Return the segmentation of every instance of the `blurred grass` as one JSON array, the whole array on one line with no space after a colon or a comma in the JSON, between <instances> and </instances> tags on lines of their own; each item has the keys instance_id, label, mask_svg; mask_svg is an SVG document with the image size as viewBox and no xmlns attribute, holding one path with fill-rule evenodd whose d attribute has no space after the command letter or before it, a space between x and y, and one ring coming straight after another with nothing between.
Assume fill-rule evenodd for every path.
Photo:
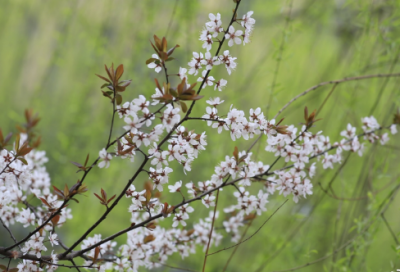
<instances>
[{"instance_id":1,"label":"blurred grass","mask_svg":"<svg viewBox=\"0 0 400 272\"><path fill-rule=\"evenodd\" d=\"M232 1L75 1L29 1L16 0L3 2L0 11L0 95L0 126L4 132L13 131L16 123L23 123L23 109L32 108L42 117L39 128L43 141L41 149L46 151L50 160L47 167L55 186L73 185L80 176L70 161L83 162L88 152L93 160L107 141L111 112L110 103L100 94L101 81L94 74L104 74L104 65L124 63L125 69L124 79L132 79L132 83L124 94L125 101L131 100L141 94L149 96L154 92L154 76L163 81L163 76L147 68L145 62L153 52L149 42L153 34L166 35L170 45L181 44L175 53L176 61L170 63L169 71L176 71L180 66L186 67L193 51L203 51L198 36L210 13L221 13L225 27L233 7ZM252 9L257 20L251 43L243 47L228 48L237 59L238 67L230 77L222 67L213 72L214 77L228 79L228 87L221 94L208 88L203 91L205 98L219 96L226 101L220 111L228 110L231 104L246 111L258 107L268 110L270 119L290 99L304 90L321 82L357 75L398 72L400 17L398 1L331 1L295 0L290 10L291 1L243 1L239 10L239 15ZM355 218L368 219L398 182L399 147L397 134L386 147L368 145L363 159L353 154L332 185L336 193L344 198L356 198L383 187L388 181L395 180L386 189L370 198L354 201L337 200L325 195L318 185L318 181L326 187L338 168L322 173L313 180L314 195L296 205L290 200L255 237L241 246L229 266L228 271L254 271L285 244L285 249L262 271L281 270L298 266L320 258L347 241L355 233L351 230ZM375 79L339 84L319 115L323 120L317 123L312 132L322 130L335 141L348 122L361 127L361 118L370 115L375 102L379 100L373 114L381 124L389 124L400 99L399 79ZM346 253L342 251L335 257L302 269L308 271L354 271L387 271L400 267L399 257L391 247L396 244L382 221L377 221L369 232ZM115 159L108 170L94 170L87 181L90 191L79 205L72 204L74 218L63 227L61 237L68 246L91 225L103 209L92 194L103 188L111 195L118 192L135 170L137 166ZM208 148L193 165L193 171L186 176L177 167L170 180L201 181L210 177L216 164L233 151L235 145L245 150L251 142L239 141L232 143L228 134L217 135L208 129ZM298 100L281 114L285 124L301 124L305 105L311 110L319 108L332 86L326 86ZM105 237L129 225L129 217L124 207L101 224L97 232ZM181 261L178 255L169 260L170 264L199 270L204 257L199 247L198 254ZM254 233L271 212L285 200L280 195L270 198L269 212L254 221L247 234ZM225 251L215 256L209 256L207 271L221 271L231 251ZM385 215L397 235L400 230L398 215L399 200L397 197ZM257 158L272 161L270 156L264 152L265 140L253 152ZM202 116L206 106L205 99L197 103L193 116ZM205 126L201 122L194 122L187 127L201 131ZM122 121L117 121L115 136L122 132ZM228 197L220 203L232 203L233 198ZM137 184L139 188L146 177L142 175ZM304 219L308 219L301 228L296 226ZM221 247L232 245L227 238ZM286 240L293 231L294 235L290 241ZM206 214L206 211L197 210L198 214ZM276 73L276 85L272 86Z\"/></svg>"}]
</instances>

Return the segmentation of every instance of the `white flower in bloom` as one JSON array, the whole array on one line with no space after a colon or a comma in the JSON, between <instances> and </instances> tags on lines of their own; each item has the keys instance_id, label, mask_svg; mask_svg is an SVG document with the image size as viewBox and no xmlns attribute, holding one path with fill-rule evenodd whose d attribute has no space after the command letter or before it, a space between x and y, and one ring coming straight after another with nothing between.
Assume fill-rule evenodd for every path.
<instances>
[{"instance_id":1,"label":"white flower in bloom","mask_svg":"<svg viewBox=\"0 0 400 272\"><path fill-rule=\"evenodd\" d=\"M355 135L356 128L351 126L351 124L348 124L347 126L347 130L342 131L340 134L340 135L349 139L354 137Z\"/></svg>"},{"instance_id":2,"label":"white flower in bloom","mask_svg":"<svg viewBox=\"0 0 400 272\"><path fill-rule=\"evenodd\" d=\"M216 27L214 26L218 26L218 27L222 25L221 16L218 12L217 15L215 15L211 13L209 15L210 22L207 22L206 25L207 26L211 28Z\"/></svg>"},{"instance_id":3,"label":"white flower in bloom","mask_svg":"<svg viewBox=\"0 0 400 272\"><path fill-rule=\"evenodd\" d=\"M128 259L126 258L118 258L115 262L114 268L113 270L119 271L121 272L126 271L130 271L130 269L129 269L131 265Z\"/></svg>"},{"instance_id":4,"label":"white flower in bloom","mask_svg":"<svg viewBox=\"0 0 400 272\"><path fill-rule=\"evenodd\" d=\"M59 244L58 240L57 235L58 234L54 233L50 235L49 236L49 240L52 246L57 245Z\"/></svg>"},{"instance_id":5,"label":"white flower in bloom","mask_svg":"<svg viewBox=\"0 0 400 272\"><path fill-rule=\"evenodd\" d=\"M194 208L190 206L188 205L190 204L186 204L182 206L181 205L180 210L181 214L185 214L192 213L194 210Z\"/></svg>"},{"instance_id":6,"label":"white flower in bloom","mask_svg":"<svg viewBox=\"0 0 400 272\"><path fill-rule=\"evenodd\" d=\"M245 27L247 30L251 31L255 23L256 22L254 18L251 18L253 11L250 11L243 15L241 23L242 27Z\"/></svg>"},{"instance_id":7,"label":"white flower in bloom","mask_svg":"<svg viewBox=\"0 0 400 272\"><path fill-rule=\"evenodd\" d=\"M132 110L133 112L132 104L130 102L126 102L121 106L122 105L118 105L117 104L116 109L120 118L124 117L130 113Z\"/></svg>"},{"instance_id":8,"label":"white flower in bloom","mask_svg":"<svg viewBox=\"0 0 400 272\"><path fill-rule=\"evenodd\" d=\"M160 101L156 98L159 98L163 96L164 88L165 87L160 87L163 89L161 90L157 89L159 88L155 88L156 93L151 96L151 98L153 99L153 103L152 101L151 105L157 105L159 102Z\"/></svg>"},{"instance_id":9,"label":"white flower in bloom","mask_svg":"<svg viewBox=\"0 0 400 272\"><path fill-rule=\"evenodd\" d=\"M211 195L207 195L203 198L202 199L202 203L208 208L210 208L210 206L215 206L215 202L214 201L216 197L212 195L210 196Z\"/></svg>"},{"instance_id":10,"label":"white flower in bloom","mask_svg":"<svg viewBox=\"0 0 400 272\"><path fill-rule=\"evenodd\" d=\"M219 97L215 97L217 98L210 98L210 99L206 101L206 103L215 107L218 105L222 104L225 101L223 100L221 101Z\"/></svg>"},{"instance_id":11,"label":"white flower in bloom","mask_svg":"<svg viewBox=\"0 0 400 272\"><path fill-rule=\"evenodd\" d=\"M211 50L213 42L212 36L211 35L207 35L206 39L205 39L203 44L202 47L203 48L207 50L207 53Z\"/></svg>"},{"instance_id":12,"label":"white flower in bloom","mask_svg":"<svg viewBox=\"0 0 400 272\"><path fill-rule=\"evenodd\" d=\"M397 133L397 129L395 124L394 124L390 126L390 130L392 135L393 135Z\"/></svg>"},{"instance_id":13,"label":"white flower in bloom","mask_svg":"<svg viewBox=\"0 0 400 272\"><path fill-rule=\"evenodd\" d=\"M380 126L377 121L373 116L369 116L371 117L366 117L361 119L363 124L362 128L364 132L369 132L380 128Z\"/></svg>"},{"instance_id":14,"label":"white flower in bloom","mask_svg":"<svg viewBox=\"0 0 400 272\"><path fill-rule=\"evenodd\" d=\"M175 228L176 227L180 224L179 223L183 226L186 226L186 222L183 220L186 220L190 217L186 214L182 214L179 213L175 214L175 215L173 219L174 222L172 226L173 227Z\"/></svg>"},{"instance_id":15,"label":"white flower in bloom","mask_svg":"<svg viewBox=\"0 0 400 272\"><path fill-rule=\"evenodd\" d=\"M130 130L130 132L135 134L136 132L137 134L138 130L143 124L136 114L132 112L128 115L131 115L124 118L124 122L128 124L127 125L123 127L126 131Z\"/></svg>"},{"instance_id":16,"label":"white flower in bloom","mask_svg":"<svg viewBox=\"0 0 400 272\"><path fill-rule=\"evenodd\" d=\"M166 129L168 132L172 130L175 125L180 122L180 117L179 113L180 109L178 108L173 108L171 104L168 104L166 109L164 111L162 121L163 119L163 124Z\"/></svg>"},{"instance_id":17,"label":"white flower in bloom","mask_svg":"<svg viewBox=\"0 0 400 272\"><path fill-rule=\"evenodd\" d=\"M228 45L230 47L234 45L234 43L239 44L243 43L242 42L241 38L240 38L244 31L240 30L235 31L234 27L231 25L227 34L225 34L225 39L229 40Z\"/></svg>"},{"instance_id":18,"label":"white flower in bloom","mask_svg":"<svg viewBox=\"0 0 400 272\"><path fill-rule=\"evenodd\" d=\"M173 185L169 185L168 188L171 193L178 192L180 191L182 185L182 181L179 181L177 182Z\"/></svg>"},{"instance_id":19,"label":"white flower in bloom","mask_svg":"<svg viewBox=\"0 0 400 272\"><path fill-rule=\"evenodd\" d=\"M193 58L188 64L190 68L188 73L191 75L197 75L198 71L202 66L201 65L201 61L202 61L204 57L203 58L203 53L200 52L200 54L196 52L193 52Z\"/></svg>"},{"instance_id":20,"label":"white flower in bloom","mask_svg":"<svg viewBox=\"0 0 400 272\"><path fill-rule=\"evenodd\" d=\"M222 88L226 86L227 82L226 80L222 79L220 79L216 84L214 87L214 91L215 90L218 88L219 91L222 91Z\"/></svg>"},{"instance_id":21,"label":"white flower in bloom","mask_svg":"<svg viewBox=\"0 0 400 272\"><path fill-rule=\"evenodd\" d=\"M250 39L251 31L252 30L246 29L243 35L243 45L248 44L246 43L250 43Z\"/></svg>"},{"instance_id":22,"label":"white flower in bloom","mask_svg":"<svg viewBox=\"0 0 400 272\"><path fill-rule=\"evenodd\" d=\"M207 86L212 86L215 79L211 76L207 76L207 78L205 78L207 73L207 70L203 70L202 75L202 77L199 77L197 81L200 82L202 82L204 79L204 83L202 87L203 89Z\"/></svg>"},{"instance_id":23,"label":"white flower in bloom","mask_svg":"<svg viewBox=\"0 0 400 272\"><path fill-rule=\"evenodd\" d=\"M163 163L166 165L168 165L168 161L167 161L166 157L168 153L167 151L161 151L163 152L156 151L152 156L153 160L152 158L151 164L156 166L157 169L161 168Z\"/></svg>"},{"instance_id":24,"label":"white flower in bloom","mask_svg":"<svg viewBox=\"0 0 400 272\"><path fill-rule=\"evenodd\" d=\"M182 81L184 78L187 78L186 72L187 74L187 69L185 68L180 67L179 70L178 76L179 76Z\"/></svg>"},{"instance_id":25,"label":"white flower in bloom","mask_svg":"<svg viewBox=\"0 0 400 272\"><path fill-rule=\"evenodd\" d=\"M19 216L16 220L16 221L21 223L22 225L23 223L23 227L27 227L30 225L34 225L35 223L35 214L30 211L29 209L25 209L23 208L19 215Z\"/></svg>"},{"instance_id":26,"label":"white flower in bloom","mask_svg":"<svg viewBox=\"0 0 400 272\"><path fill-rule=\"evenodd\" d=\"M155 70L158 74L162 69L161 63L156 64L155 62L152 62L147 65L147 66L152 69L155 68ZM157 54L152 54L152 58L159 60L159 58Z\"/></svg>"},{"instance_id":27,"label":"white flower in bloom","mask_svg":"<svg viewBox=\"0 0 400 272\"><path fill-rule=\"evenodd\" d=\"M207 119L217 120L218 118L218 110L216 108L206 107L206 113L208 114L203 115L202 118ZM213 122L213 121L208 120L207 123L208 126L211 126Z\"/></svg>"},{"instance_id":28,"label":"white flower in bloom","mask_svg":"<svg viewBox=\"0 0 400 272\"><path fill-rule=\"evenodd\" d=\"M220 55L219 58L222 63L224 63L229 75L231 74L231 71L235 69L237 64L235 62L236 58L233 57L229 55L229 50L225 50L223 54L224 55Z\"/></svg>"},{"instance_id":29,"label":"white flower in bloom","mask_svg":"<svg viewBox=\"0 0 400 272\"><path fill-rule=\"evenodd\" d=\"M149 113L149 108L148 110L149 103L143 95L139 95L139 98L134 99L132 102L132 110L135 110L133 111L138 112L140 110L144 113Z\"/></svg>"},{"instance_id":30,"label":"white flower in bloom","mask_svg":"<svg viewBox=\"0 0 400 272\"><path fill-rule=\"evenodd\" d=\"M205 66L206 66L206 70L211 70L214 65L220 65L221 62L220 61L218 57L214 56L212 56L210 52L206 52L204 58L205 59L202 59L200 63Z\"/></svg>"},{"instance_id":31,"label":"white flower in bloom","mask_svg":"<svg viewBox=\"0 0 400 272\"><path fill-rule=\"evenodd\" d=\"M99 164L98 165L99 168L108 168L110 166L110 162L112 158L112 155L108 153L107 152L104 147L99 153L100 160L101 160Z\"/></svg>"},{"instance_id":32,"label":"white flower in bloom","mask_svg":"<svg viewBox=\"0 0 400 272\"><path fill-rule=\"evenodd\" d=\"M385 134L381 135L380 139L380 143L383 145L385 145L389 140L388 133L383 133Z\"/></svg>"}]
</instances>

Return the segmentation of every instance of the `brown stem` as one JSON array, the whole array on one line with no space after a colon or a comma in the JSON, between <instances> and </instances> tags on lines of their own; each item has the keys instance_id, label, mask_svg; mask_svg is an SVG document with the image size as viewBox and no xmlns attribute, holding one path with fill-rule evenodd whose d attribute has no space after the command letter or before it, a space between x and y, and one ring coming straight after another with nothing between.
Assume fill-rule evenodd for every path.
<instances>
[{"instance_id":1,"label":"brown stem","mask_svg":"<svg viewBox=\"0 0 400 272\"><path fill-rule=\"evenodd\" d=\"M210 232L207 246L205 254L204 262L203 263L203 267L202 271L204 272L205 270L208 254L209 249L211 241L212 235L213 230L215 221L216 211L218 203L219 195L219 191L218 189L216 197L216 201L214 209L213 219L212 220L212 224Z\"/></svg>"}]
</instances>

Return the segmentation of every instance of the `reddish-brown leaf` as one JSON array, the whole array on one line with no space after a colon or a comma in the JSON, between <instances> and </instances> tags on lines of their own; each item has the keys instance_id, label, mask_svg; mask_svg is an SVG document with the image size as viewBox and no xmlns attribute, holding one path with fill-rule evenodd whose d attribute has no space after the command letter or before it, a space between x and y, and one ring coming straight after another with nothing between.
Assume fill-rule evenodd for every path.
<instances>
[{"instance_id":1,"label":"reddish-brown leaf","mask_svg":"<svg viewBox=\"0 0 400 272\"><path fill-rule=\"evenodd\" d=\"M101 76L102 75L95 74L95 75L109 83L111 83L111 81L105 77Z\"/></svg>"},{"instance_id":2,"label":"reddish-brown leaf","mask_svg":"<svg viewBox=\"0 0 400 272\"><path fill-rule=\"evenodd\" d=\"M146 244L150 242L155 240L155 237L152 235L147 235L149 236L145 236L143 240L144 243Z\"/></svg>"},{"instance_id":3,"label":"reddish-brown leaf","mask_svg":"<svg viewBox=\"0 0 400 272\"><path fill-rule=\"evenodd\" d=\"M93 260L93 262L97 262L96 261L98 258L100 251L100 247L99 246L95 248L95 252Z\"/></svg>"},{"instance_id":4,"label":"reddish-brown leaf","mask_svg":"<svg viewBox=\"0 0 400 272\"><path fill-rule=\"evenodd\" d=\"M177 47L180 47L178 44L176 45L170 49L168 50L167 54L168 56L172 55L172 54Z\"/></svg>"},{"instance_id":5,"label":"reddish-brown leaf","mask_svg":"<svg viewBox=\"0 0 400 272\"><path fill-rule=\"evenodd\" d=\"M107 202L108 205L116 196L117 195L115 195L111 197Z\"/></svg>"},{"instance_id":6,"label":"reddish-brown leaf","mask_svg":"<svg viewBox=\"0 0 400 272\"><path fill-rule=\"evenodd\" d=\"M121 77L124 71L124 69L123 64L121 64L117 67L116 72L115 79L116 83Z\"/></svg>"},{"instance_id":7,"label":"reddish-brown leaf","mask_svg":"<svg viewBox=\"0 0 400 272\"><path fill-rule=\"evenodd\" d=\"M52 207L47 201L47 200L41 197L42 198L38 198L42 201L42 203L46 205L47 207L52 208Z\"/></svg>"},{"instance_id":8,"label":"reddish-brown leaf","mask_svg":"<svg viewBox=\"0 0 400 272\"><path fill-rule=\"evenodd\" d=\"M59 216L58 214L54 216L51 220L53 224L53 225L57 225L57 223L58 223L60 219L60 214Z\"/></svg>"},{"instance_id":9,"label":"reddish-brown leaf","mask_svg":"<svg viewBox=\"0 0 400 272\"><path fill-rule=\"evenodd\" d=\"M101 187L101 194L103 199L106 200L107 199L107 195L105 191L105 189L104 191Z\"/></svg>"},{"instance_id":10,"label":"reddish-brown leaf","mask_svg":"<svg viewBox=\"0 0 400 272\"><path fill-rule=\"evenodd\" d=\"M238 161L239 160L238 155L238 149L236 145L234 149L233 155L236 161Z\"/></svg>"}]
</instances>

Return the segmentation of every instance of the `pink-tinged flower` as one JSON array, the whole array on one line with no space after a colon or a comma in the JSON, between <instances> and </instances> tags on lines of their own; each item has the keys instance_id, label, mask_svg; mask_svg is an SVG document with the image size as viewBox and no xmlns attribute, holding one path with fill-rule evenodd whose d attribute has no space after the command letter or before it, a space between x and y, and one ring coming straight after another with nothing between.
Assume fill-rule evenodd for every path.
<instances>
[{"instance_id":1,"label":"pink-tinged flower","mask_svg":"<svg viewBox=\"0 0 400 272\"><path fill-rule=\"evenodd\" d=\"M240 30L235 31L234 27L231 25L227 34L225 34L225 39L229 40L228 45L230 47L234 45L234 43L239 44L243 43L240 37L242 36L243 32L244 31Z\"/></svg>"},{"instance_id":2,"label":"pink-tinged flower","mask_svg":"<svg viewBox=\"0 0 400 272\"><path fill-rule=\"evenodd\" d=\"M110 162L112 158L112 155L108 153L107 152L104 147L99 153L100 160L101 160L99 164L98 165L99 168L108 168L110 166Z\"/></svg>"}]
</instances>

